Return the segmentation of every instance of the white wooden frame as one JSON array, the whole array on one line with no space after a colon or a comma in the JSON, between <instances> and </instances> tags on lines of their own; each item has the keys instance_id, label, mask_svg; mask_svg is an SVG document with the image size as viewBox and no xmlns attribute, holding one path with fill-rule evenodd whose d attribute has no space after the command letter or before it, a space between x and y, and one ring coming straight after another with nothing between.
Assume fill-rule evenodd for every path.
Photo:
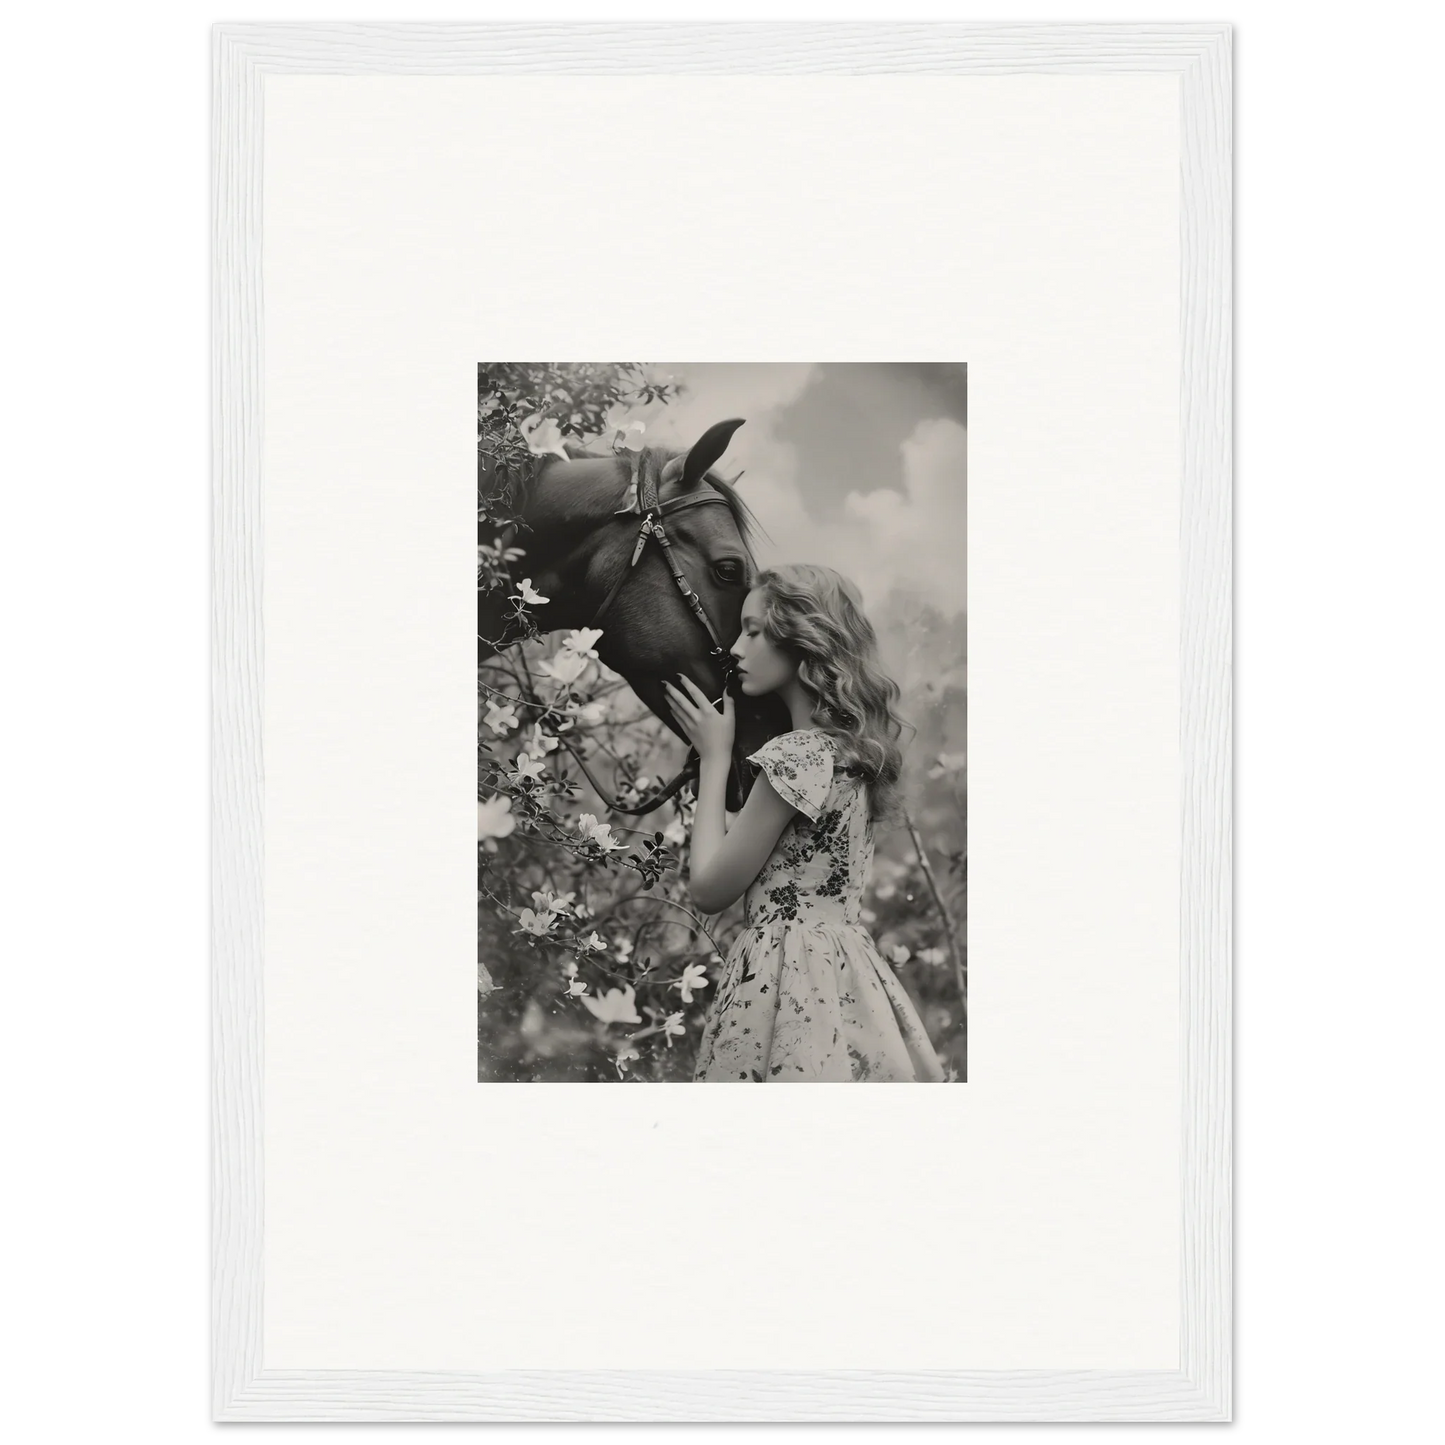
<instances>
[{"instance_id":1,"label":"white wooden frame","mask_svg":"<svg viewBox=\"0 0 1445 1445\"><path fill-rule=\"evenodd\" d=\"M1229 1420L1231 1404L1231 748L1231 108L1229 27L1220 24L688 25L445 24L218 25L214 34L213 1143L213 1407L217 1420L891 1420ZM1176 1371L509 1372L496 1374L266 1371L261 1368L263 1181L261 445L262 439L261 163L263 77L272 73L445 75L527 71L588 73L1177 73L1182 77L1181 196L1182 477L1181 718L1182 1368Z\"/></svg>"}]
</instances>

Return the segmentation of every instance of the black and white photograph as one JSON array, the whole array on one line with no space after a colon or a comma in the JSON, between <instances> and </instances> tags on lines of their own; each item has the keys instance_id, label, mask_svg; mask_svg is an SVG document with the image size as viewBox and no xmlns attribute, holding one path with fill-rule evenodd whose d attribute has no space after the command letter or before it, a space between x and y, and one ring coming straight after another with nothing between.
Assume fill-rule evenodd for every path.
<instances>
[{"instance_id":1,"label":"black and white photograph","mask_svg":"<svg viewBox=\"0 0 1445 1445\"><path fill-rule=\"evenodd\" d=\"M964 363L479 363L478 378L478 1060L479 1082L966 1082L968 1078L967 827L967 369Z\"/></svg>"}]
</instances>

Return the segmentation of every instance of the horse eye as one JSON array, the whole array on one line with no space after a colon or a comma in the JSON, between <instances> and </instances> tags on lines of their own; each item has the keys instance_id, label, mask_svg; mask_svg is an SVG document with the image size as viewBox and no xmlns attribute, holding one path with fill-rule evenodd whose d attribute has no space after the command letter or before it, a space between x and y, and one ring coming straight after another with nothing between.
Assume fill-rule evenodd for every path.
<instances>
[{"instance_id":1,"label":"horse eye","mask_svg":"<svg viewBox=\"0 0 1445 1445\"><path fill-rule=\"evenodd\" d=\"M714 566L714 573L722 583L733 584L742 582L745 576L744 565L736 559L724 559L717 562Z\"/></svg>"}]
</instances>

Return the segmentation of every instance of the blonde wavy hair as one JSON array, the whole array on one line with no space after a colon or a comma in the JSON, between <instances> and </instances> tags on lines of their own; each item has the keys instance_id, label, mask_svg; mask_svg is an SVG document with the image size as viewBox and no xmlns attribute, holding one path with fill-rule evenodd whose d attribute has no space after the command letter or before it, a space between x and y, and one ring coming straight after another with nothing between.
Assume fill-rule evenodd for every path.
<instances>
[{"instance_id":1,"label":"blonde wavy hair","mask_svg":"<svg viewBox=\"0 0 1445 1445\"><path fill-rule=\"evenodd\" d=\"M753 584L763 595L763 636L797 662L799 680L812 702L813 723L834 740L842 764L867 782L870 817L879 822L898 812L903 752L898 742L905 724L893 709L901 690L879 665L876 633L863 612L860 594L852 582L831 568L797 563L764 570Z\"/></svg>"}]
</instances>

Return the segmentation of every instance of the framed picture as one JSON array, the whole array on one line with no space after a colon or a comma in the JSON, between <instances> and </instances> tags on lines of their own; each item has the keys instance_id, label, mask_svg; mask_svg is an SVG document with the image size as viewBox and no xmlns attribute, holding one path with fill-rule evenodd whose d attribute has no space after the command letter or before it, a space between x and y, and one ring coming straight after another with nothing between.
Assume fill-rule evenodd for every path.
<instances>
[{"instance_id":1,"label":"framed picture","mask_svg":"<svg viewBox=\"0 0 1445 1445\"><path fill-rule=\"evenodd\" d=\"M1224 25L612 24L218 25L215 61L214 1412L219 1420L1224 1420L1230 1418L1230 32ZM803 1089L697 1090L694 1083L805 1083ZM946 1083L944 1090L828 1088L843 1083Z\"/></svg>"},{"instance_id":2,"label":"framed picture","mask_svg":"<svg viewBox=\"0 0 1445 1445\"><path fill-rule=\"evenodd\" d=\"M480 1081L934 1082L967 1080L966 811L966 364L964 363L481 364L478 368L478 1077ZM701 773L714 759L689 703L723 705L715 782ZM715 859L703 856L709 826L719 841Z\"/></svg>"}]
</instances>

